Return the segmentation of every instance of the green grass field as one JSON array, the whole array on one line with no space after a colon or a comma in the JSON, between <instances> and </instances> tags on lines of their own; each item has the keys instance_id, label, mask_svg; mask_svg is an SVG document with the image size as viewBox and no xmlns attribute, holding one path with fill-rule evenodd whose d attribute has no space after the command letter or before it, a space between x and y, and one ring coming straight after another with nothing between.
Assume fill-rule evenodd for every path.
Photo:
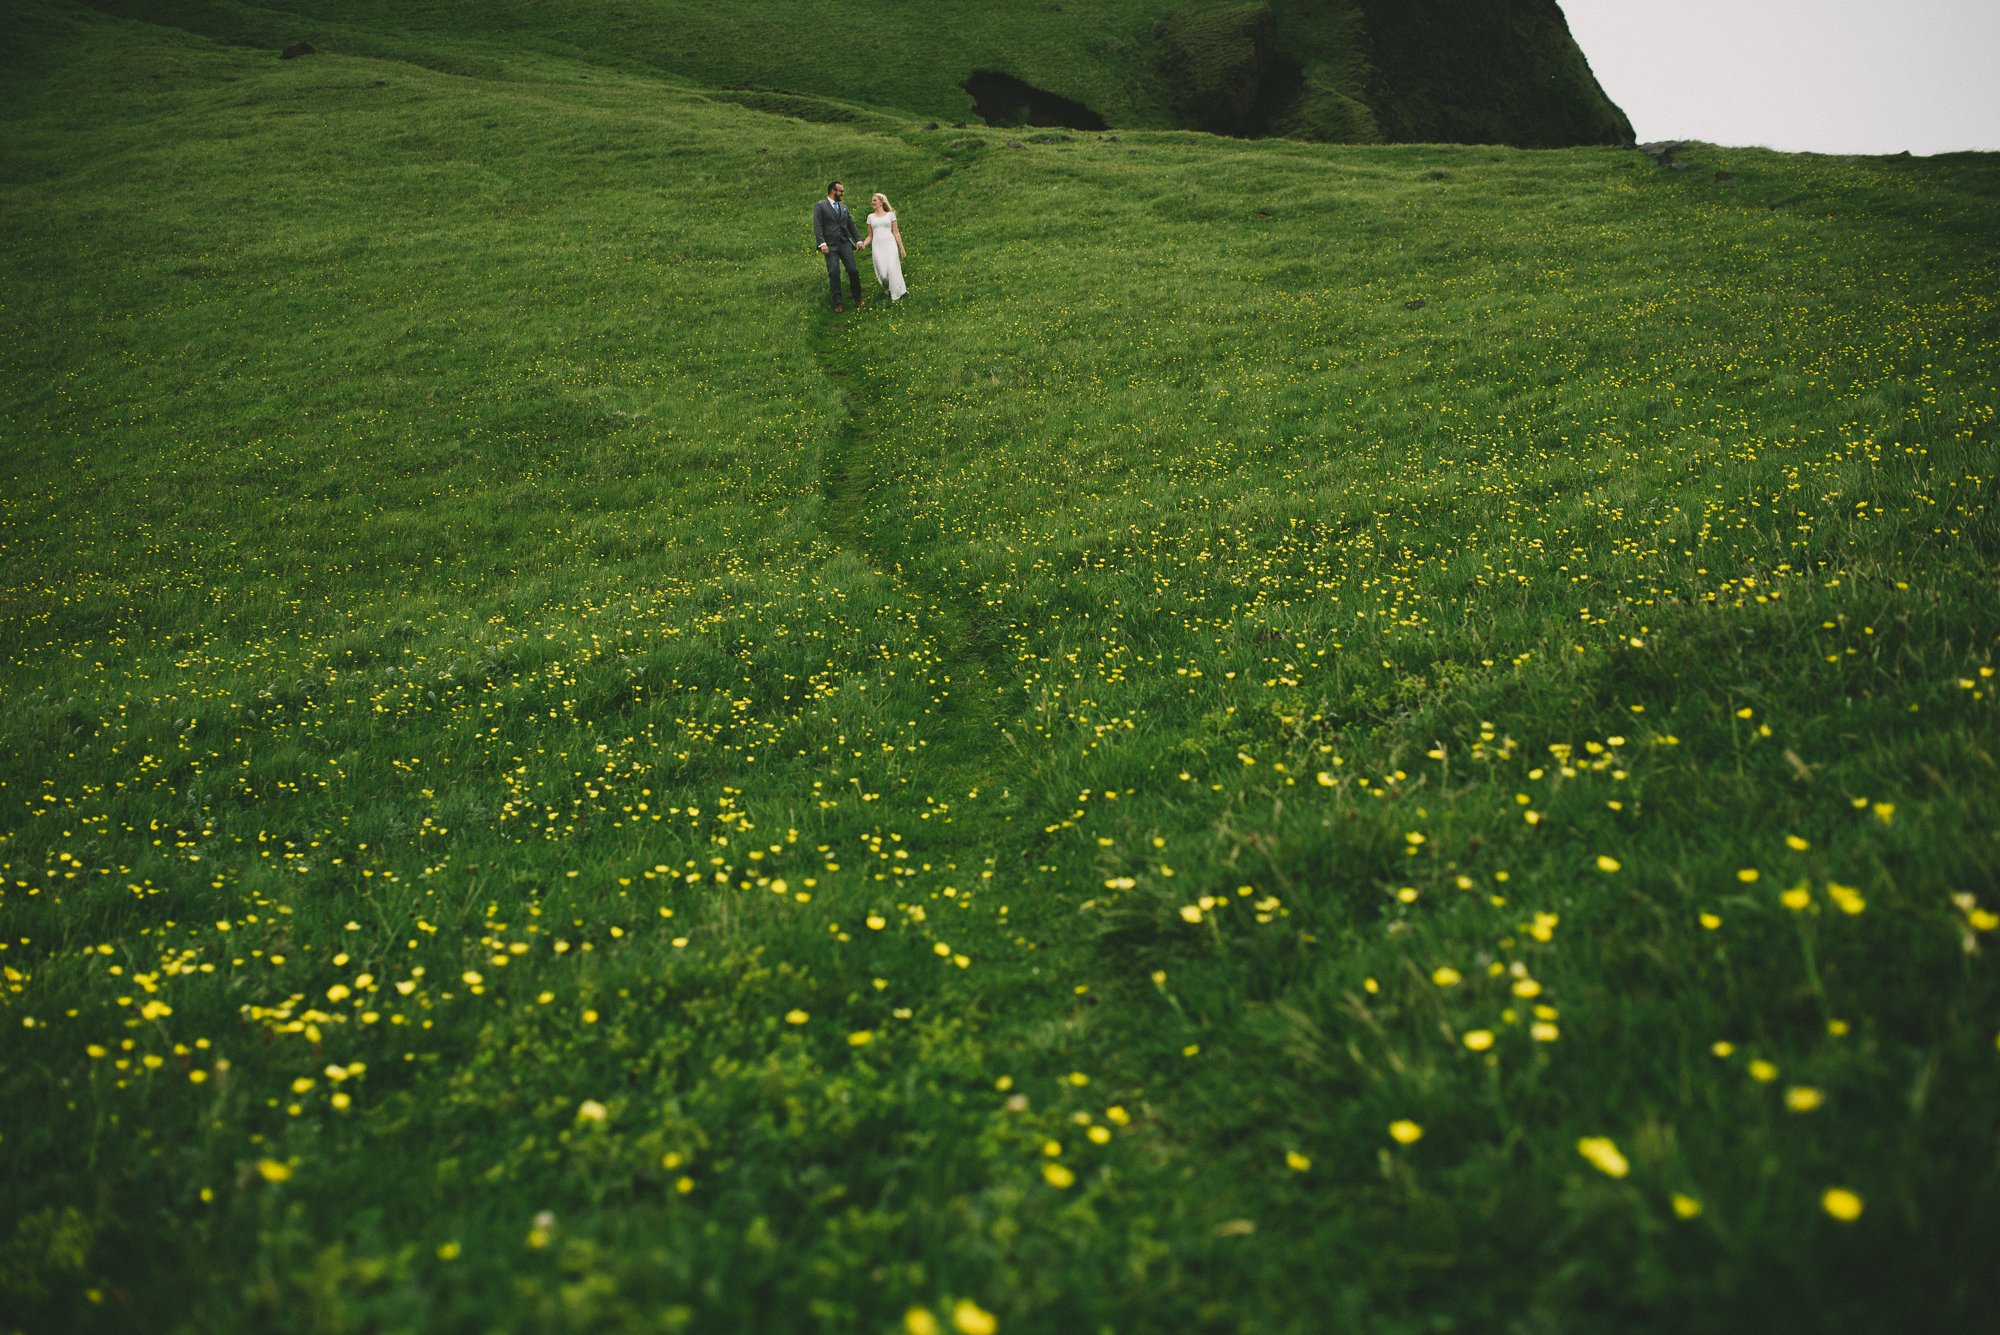
<instances>
[{"instance_id":1,"label":"green grass field","mask_svg":"<svg viewBox=\"0 0 2000 1335\"><path fill-rule=\"evenodd\" d=\"M1627 151L1318 146L1157 132L932 131L881 108L793 120L577 51L421 30L300 60L50 0L0 18L0 648L0 1331L1725 1331L1981 1329L2000 1292L1986 1253L2000 1223L2000 813L1995 413L2000 403L2000 163L1991 156L1849 160L1694 146L1677 173ZM831 316L807 211L831 175L901 212L911 298Z\"/></svg>"}]
</instances>

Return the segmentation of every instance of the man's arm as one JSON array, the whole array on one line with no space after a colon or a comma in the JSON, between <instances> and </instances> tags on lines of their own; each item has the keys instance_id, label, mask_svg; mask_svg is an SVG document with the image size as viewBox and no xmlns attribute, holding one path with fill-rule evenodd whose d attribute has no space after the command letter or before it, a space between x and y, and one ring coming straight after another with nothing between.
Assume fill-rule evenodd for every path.
<instances>
[{"instance_id":1,"label":"man's arm","mask_svg":"<svg viewBox=\"0 0 2000 1335\"><path fill-rule=\"evenodd\" d=\"M828 239L826 229L825 209L823 203L815 203L812 215L814 240L816 247L823 249L828 245Z\"/></svg>"}]
</instances>

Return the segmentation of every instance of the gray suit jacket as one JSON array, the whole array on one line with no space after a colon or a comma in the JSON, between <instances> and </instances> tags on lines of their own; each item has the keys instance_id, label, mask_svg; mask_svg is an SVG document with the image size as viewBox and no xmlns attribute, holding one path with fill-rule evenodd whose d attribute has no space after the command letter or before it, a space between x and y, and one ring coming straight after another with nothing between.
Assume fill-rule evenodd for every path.
<instances>
[{"instance_id":1,"label":"gray suit jacket","mask_svg":"<svg viewBox=\"0 0 2000 1335\"><path fill-rule=\"evenodd\" d=\"M822 244L832 247L856 244L860 239L860 233L851 213L844 204L837 204L830 198L822 198L813 209L813 228L815 249Z\"/></svg>"}]
</instances>

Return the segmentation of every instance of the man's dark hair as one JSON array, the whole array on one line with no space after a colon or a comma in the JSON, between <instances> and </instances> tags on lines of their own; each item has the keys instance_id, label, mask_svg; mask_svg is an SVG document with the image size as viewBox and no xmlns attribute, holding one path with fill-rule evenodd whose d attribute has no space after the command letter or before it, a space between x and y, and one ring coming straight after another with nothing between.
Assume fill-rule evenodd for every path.
<instances>
[{"instance_id":1,"label":"man's dark hair","mask_svg":"<svg viewBox=\"0 0 2000 1335\"><path fill-rule=\"evenodd\" d=\"M837 179L829 181L825 192L830 195L833 188L841 183Z\"/></svg>"}]
</instances>

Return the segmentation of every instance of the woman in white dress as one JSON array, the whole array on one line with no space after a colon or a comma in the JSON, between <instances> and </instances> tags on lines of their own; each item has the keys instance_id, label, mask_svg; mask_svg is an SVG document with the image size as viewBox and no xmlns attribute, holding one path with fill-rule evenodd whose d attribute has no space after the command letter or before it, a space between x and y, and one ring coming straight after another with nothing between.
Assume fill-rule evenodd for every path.
<instances>
[{"instance_id":1,"label":"woman in white dress","mask_svg":"<svg viewBox=\"0 0 2000 1335\"><path fill-rule=\"evenodd\" d=\"M884 194L877 192L872 197L872 211L866 220L869 227L869 235L864 245L871 250L875 274L882 289L887 291L892 301L899 300L906 294L907 288L902 274L901 261L906 255L895 213Z\"/></svg>"}]
</instances>

